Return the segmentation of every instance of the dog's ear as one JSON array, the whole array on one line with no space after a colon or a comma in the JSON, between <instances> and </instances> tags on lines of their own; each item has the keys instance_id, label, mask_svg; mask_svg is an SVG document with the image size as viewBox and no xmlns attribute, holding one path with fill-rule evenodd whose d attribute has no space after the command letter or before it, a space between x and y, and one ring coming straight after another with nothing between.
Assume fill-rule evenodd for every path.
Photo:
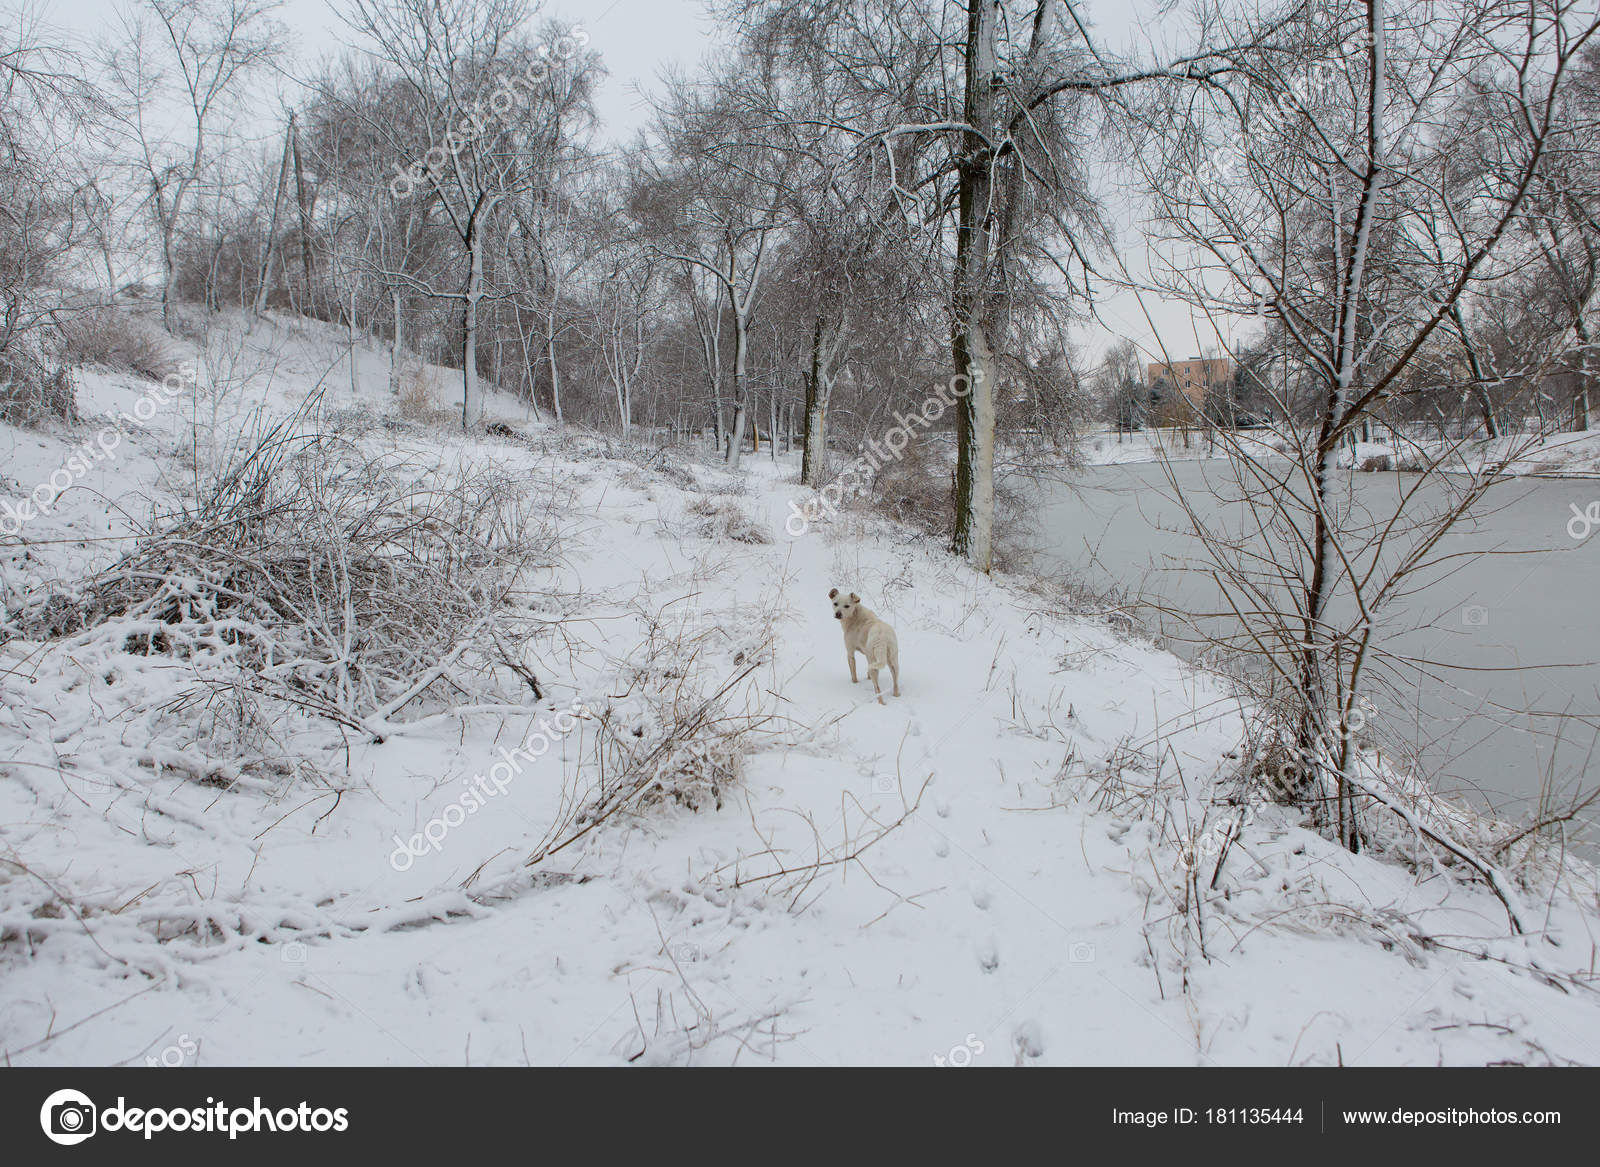
<instances>
[{"instance_id":1,"label":"dog's ear","mask_svg":"<svg viewBox=\"0 0 1600 1167\"><path fill-rule=\"evenodd\" d=\"M832 588L829 593L829 598L832 599L837 598L839 593L837 588Z\"/></svg>"},{"instance_id":2,"label":"dog's ear","mask_svg":"<svg viewBox=\"0 0 1600 1167\"><path fill-rule=\"evenodd\" d=\"M852 603L860 603L860 598L856 593L851 593L850 599Z\"/></svg>"}]
</instances>

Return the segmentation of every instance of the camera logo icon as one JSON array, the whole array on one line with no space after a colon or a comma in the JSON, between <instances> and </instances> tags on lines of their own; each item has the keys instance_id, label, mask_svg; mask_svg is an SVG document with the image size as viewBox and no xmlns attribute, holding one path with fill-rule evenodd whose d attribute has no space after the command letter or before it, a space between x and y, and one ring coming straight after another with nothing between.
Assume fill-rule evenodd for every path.
<instances>
[{"instance_id":1,"label":"camera logo icon","mask_svg":"<svg viewBox=\"0 0 1600 1167\"><path fill-rule=\"evenodd\" d=\"M1471 627L1488 625L1489 620L1489 611L1481 605L1468 605L1461 609L1462 624Z\"/></svg>"},{"instance_id":2,"label":"camera logo icon","mask_svg":"<svg viewBox=\"0 0 1600 1167\"><path fill-rule=\"evenodd\" d=\"M83 1093L68 1088L51 1093L41 1106L40 1119L42 1128L47 1137L59 1145L77 1145L97 1133L97 1111L94 1103Z\"/></svg>"}]
</instances>

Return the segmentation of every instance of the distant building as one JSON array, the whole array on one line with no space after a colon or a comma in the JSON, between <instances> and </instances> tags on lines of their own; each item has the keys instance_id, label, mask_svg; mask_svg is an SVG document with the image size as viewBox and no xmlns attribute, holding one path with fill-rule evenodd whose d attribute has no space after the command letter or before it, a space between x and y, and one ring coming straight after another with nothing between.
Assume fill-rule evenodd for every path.
<instances>
[{"instance_id":1,"label":"distant building","mask_svg":"<svg viewBox=\"0 0 1600 1167\"><path fill-rule=\"evenodd\" d=\"M1165 363L1151 363L1148 367L1148 382L1152 388L1164 383L1180 391L1194 406L1199 407L1205 402L1208 389L1226 386L1233 379L1233 365L1231 359L1224 357L1207 359L1196 357L1188 360Z\"/></svg>"}]
</instances>

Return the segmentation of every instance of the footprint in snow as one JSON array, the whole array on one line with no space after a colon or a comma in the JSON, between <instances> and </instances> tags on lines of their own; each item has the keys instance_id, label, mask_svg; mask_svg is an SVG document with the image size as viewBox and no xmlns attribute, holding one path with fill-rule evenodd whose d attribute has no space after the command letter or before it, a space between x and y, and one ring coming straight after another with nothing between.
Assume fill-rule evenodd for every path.
<instances>
[{"instance_id":1,"label":"footprint in snow","mask_svg":"<svg viewBox=\"0 0 1600 1167\"><path fill-rule=\"evenodd\" d=\"M993 901L992 893L987 888L976 886L971 889L972 901L978 909L988 911Z\"/></svg>"},{"instance_id":2,"label":"footprint in snow","mask_svg":"<svg viewBox=\"0 0 1600 1167\"><path fill-rule=\"evenodd\" d=\"M1028 1019L1019 1024L1013 1032L1012 1039L1016 1066L1024 1066L1028 1059L1036 1059L1042 1056L1045 1047L1040 1026L1036 1020Z\"/></svg>"},{"instance_id":3,"label":"footprint in snow","mask_svg":"<svg viewBox=\"0 0 1600 1167\"><path fill-rule=\"evenodd\" d=\"M977 954L980 968L985 974L994 972L999 966L1000 962L996 946L992 940L979 948Z\"/></svg>"}]
</instances>

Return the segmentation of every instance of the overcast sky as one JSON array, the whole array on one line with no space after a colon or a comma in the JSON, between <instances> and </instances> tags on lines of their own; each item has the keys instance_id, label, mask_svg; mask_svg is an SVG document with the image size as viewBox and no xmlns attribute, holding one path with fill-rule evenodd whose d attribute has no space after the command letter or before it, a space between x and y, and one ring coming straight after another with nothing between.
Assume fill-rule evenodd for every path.
<instances>
[{"instance_id":1,"label":"overcast sky","mask_svg":"<svg viewBox=\"0 0 1600 1167\"><path fill-rule=\"evenodd\" d=\"M641 92L652 92L663 69L677 67L692 71L724 35L719 23L708 16L701 0L546 0L541 15L584 25L609 74L596 93L605 138L628 139L649 117ZM1087 352L1095 356L1119 335L1131 337L1153 355L1164 345L1174 358L1187 357L1216 342L1216 335L1201 321L1193 320L1187 306L1121 294L1098 300L1099 323L1087 323L1078 335ZM1150 55L1184 40L1182 12L1172 13L1170 0L1080 0L1079 9L1089 20L1101 49ZM329 0L285 0L275 15L294 32L294 59L300 68L337 49L351 37ZM115 30L120 0L45 0L40 7L47 22L85 40ZM1125 228L1122 253L1130 271L1140 274L1146 266L1133 224L1138 210L1107 186L1107 209ZM282 94L292 100L287 79ZM1146 310L1156 323L1154 330L1146 320Z\"/></svg>"}]
</instances>

